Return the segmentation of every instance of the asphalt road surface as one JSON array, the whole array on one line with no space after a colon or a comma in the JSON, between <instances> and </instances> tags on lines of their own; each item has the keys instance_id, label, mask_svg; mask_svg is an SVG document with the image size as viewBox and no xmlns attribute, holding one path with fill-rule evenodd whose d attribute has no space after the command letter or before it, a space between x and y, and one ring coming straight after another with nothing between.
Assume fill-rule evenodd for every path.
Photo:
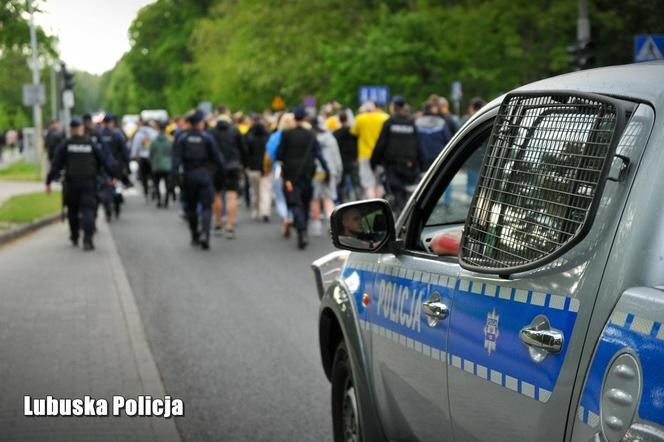
<instances>
[{"instance_id":1,"label":"asphalt road surface","mask_svg":"<svg viewBox=\"0 0 664 442\"><path fill-rule=\"evenodd\" d=\"M148 340L167 393L185 400L185 416L175 421L183 440L266 441L331 441L330 386L321 367L318 345L317 324L318 300L310 268L311 261L333 249L328 237L311 238L310 247L304 252L296 250L294 237L287 241L281 236L276 214L270 224L251 220L244 206L240 211L235 241L213 236L209 252L190 246L187 225L179 216L179 204L166 210L147 205L140 196L129 196L121 218L111 224L111 230L135 296Z\"/></svg>"}]
</instances>

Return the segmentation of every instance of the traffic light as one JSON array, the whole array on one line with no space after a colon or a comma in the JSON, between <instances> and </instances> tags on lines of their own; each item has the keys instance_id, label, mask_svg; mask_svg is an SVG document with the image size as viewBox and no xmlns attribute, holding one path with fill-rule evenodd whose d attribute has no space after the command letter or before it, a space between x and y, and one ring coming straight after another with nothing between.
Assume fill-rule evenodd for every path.
<instances>
[{"instance_id":1,"label":"traffic light","mask_svg":"<svg viewBox=\"0 0 664 442\"><path fill-rule=\"evenodd\" d=\"M65 63L61 63L61 72L62 86L62 90L73 90L75 85L74 74L73 72L67 71Z\"/></svg>"},{"instance_id":2,"label":"traffic light","mask_svg":"<svg viewBox=\"0 0 664 442\"><path fill-rule=\"evenodd\" d=\"M572 56L570 64L580 70L587 69L593 67L596 61L595 54L595 47L593 42L588 40L589 41L579 41L576 45L567 47L567 53Z\"/></svg>"}]
</instances>

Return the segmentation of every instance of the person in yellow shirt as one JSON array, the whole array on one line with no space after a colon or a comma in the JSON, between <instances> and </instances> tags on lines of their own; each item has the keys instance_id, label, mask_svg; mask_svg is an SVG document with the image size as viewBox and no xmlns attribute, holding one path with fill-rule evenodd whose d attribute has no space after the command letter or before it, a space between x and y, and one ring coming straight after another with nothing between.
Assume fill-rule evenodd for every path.
<instances>
[{"instance_id":1,"label":"person in yellow shirt","mask_svg":"<svg viewBox=\"0 0 664 442\"><path fill-rule=\"evenodd\" d=\"M234 114L233 115L233 121L235 125L243 136L246 135L249 130L250 126L251 125L247 124L247 120L243 112L239 111Z\"/></svg>"},{"instance_id":2,"label":"person in yellow shirt","mask_svg":"<svg viewBox=\"0 0 664 442\"><path fill-rule=\"evenodd\" d=\"M363 104L361 108L362 113L358 114L355 119L355 123L351 129L351 133L358 137L358 159L360 182L365 194L364 198L376 198L378 195L378 189L376 177L370 166L370 159L384 123L390 116L375 105L375 103L369 101Z\"/></svg>"},{"instance_id":3,"label":"person in yellow shirt","mask_svg":"<svg viewBox=\"0 0 664 442\"><path fill-rule=\"evenodd\" d=\"M338 116L334 114L336 102L332 102L326 104L321 107L319 114L321 121L324 121L324 126L328 131L332 132L340 128L341 126Z\"/></svg>"}]
</instances>

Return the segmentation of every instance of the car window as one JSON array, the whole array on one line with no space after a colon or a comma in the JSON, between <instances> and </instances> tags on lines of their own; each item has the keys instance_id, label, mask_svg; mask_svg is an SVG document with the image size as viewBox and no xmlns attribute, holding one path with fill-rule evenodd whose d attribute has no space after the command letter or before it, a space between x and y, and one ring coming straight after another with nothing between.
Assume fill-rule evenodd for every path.
<instances>
[{"instance_id":1,"label":"car window","mask_svg":"<svg viewBox=\"0 0 664 442\"><path fill-rule=\"evenodd\" d=\"M446 187L425 223L425 227L454 224L461 224L465 221L478 180L482 161L486 150L488 139L485 139L483 143L479 144L476 149L472 154L463 164Z\"/></svg>"},{"instance_id":2,"label":"car window","mask_svg":"<svg viewBox=\"0 0 664 442\"><path fill-rule=\"evenodd\" d=\"M438 164L435 174L418 200L422 210L417 212L410 221L410 225L407 243L407 249L417 252L424 252L441 256L455 256L454 248L444 247L445 253L439 253L432 249L431 245L436 235L446 237L442 242L448 245L458 241L477 185L480 170L490 135L492 120L484 123L477 130L472 132L457 144L444 163Z\"/></svg>"}]
</instances>

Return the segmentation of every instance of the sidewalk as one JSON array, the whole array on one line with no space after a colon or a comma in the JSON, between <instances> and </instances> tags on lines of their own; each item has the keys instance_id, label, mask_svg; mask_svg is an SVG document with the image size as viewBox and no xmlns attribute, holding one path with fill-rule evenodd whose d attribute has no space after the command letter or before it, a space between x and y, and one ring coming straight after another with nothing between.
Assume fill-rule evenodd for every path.
<instances>
[{"instance_id":1,"label":"sidewalk","mask_svg":"<svg viewBox=\"0 0 664 442\"><path fill-rule=\"evenodd\" d=\"M135 399L139 395L150 395L154 398L163 398L166 393L147 343L133 295L106 222L98 221L98 232L95 237L96 251L88 253L69 245L67 226L60 223L43 229L25 238L0 248L0 440L138 440L180 440L173 419L154 417L23 417L24 395L41 398L51 395L56 398L82 398L87 395L111 401L113 394Z\"/></svg>"}]
</instances>

